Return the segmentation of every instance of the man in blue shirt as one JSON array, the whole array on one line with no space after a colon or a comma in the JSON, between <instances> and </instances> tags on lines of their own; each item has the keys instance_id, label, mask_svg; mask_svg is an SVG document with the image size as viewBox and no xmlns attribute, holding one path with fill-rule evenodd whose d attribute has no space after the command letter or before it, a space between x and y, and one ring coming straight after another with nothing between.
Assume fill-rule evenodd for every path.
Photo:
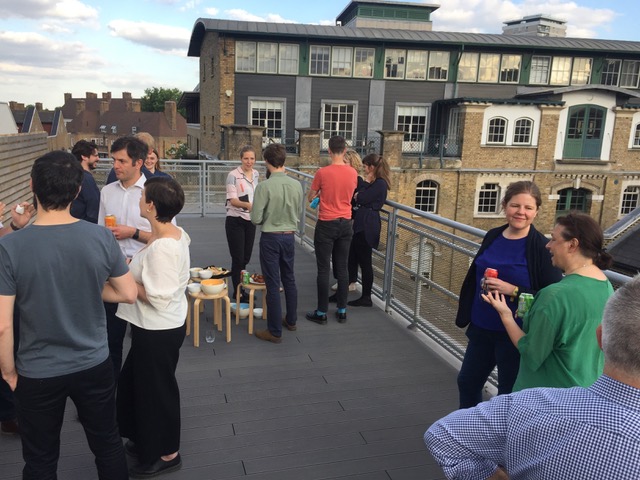
<instances>
[{"instance_id":1,"label":"man in blue shirt","mask_svg":"<svg viewBox=\"0 0 640 480\"><path fill-rule=\"evenodd\" d=\"M640 477L640 330L640 274L611 296L604 310L604 319L595 333L605 356L604 373L590 388L535 388L508 395L498 396L475 407L456 411L432 425L424 435L425 443L449 479L522 479L533 480L566 479L597 480L608 478L636 480Z\"/></svg>"},{"instance_id":2,"label":"man in blue shirt","mask_svg":"<svg viewBox=\"0 0 640 480\"><path fill-rule=\"evenodd\" d=\"M97 224L100 200L100 191L92 174L91 171L95 169L99 161L98 151L95 143L84 140L79 140L73 147L71 152L80 163L84 171L84 175L80 192L72 203L70 212L73 217L93 223Z\"/></svg>"}]
</instances>

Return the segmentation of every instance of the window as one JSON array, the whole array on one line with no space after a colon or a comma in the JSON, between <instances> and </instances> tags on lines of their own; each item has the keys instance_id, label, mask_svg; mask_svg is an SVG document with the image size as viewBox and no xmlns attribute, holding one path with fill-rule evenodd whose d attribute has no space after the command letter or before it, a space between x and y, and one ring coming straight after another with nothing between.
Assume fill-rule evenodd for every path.
<instances>
[{"instance_id":1,"label":"window","mask_svg":"<svg viewBox=\"0 0 640 480\"><path fill-rule=\"evenodd\" d=\"M332 52L332 61L331 76L351 76L352 70L352 47L333 47Z\"/></svg>"},{"instance_id":2,"label":"window","mask_svg":"<svg viewBox=\"0 0 640 480\"><path fill-rule=\"evenodd\" d=\"M633 144L633 148L640 148L640 124L637 124L635 128Z\"/></svg>"},{"instance_id":3,"label":"window","mask_svg":"<svg viewBox=\"0 0 640 480\"><path fill-rule=\"evenodd\" d=\"M436 213L438 190L438 185L436 182L429 180L418 182L416 189L415 202L415 208L430 213Z\"/></svg>"},{"instance_id":4,"label":"window","mask_svg":"<svg viewBox=\"0 0 640 480\"><path fill-rule=\"evenodd\" d=\"M329 70L330 52L331 48L328 46L313 46L313 44L310 48L310 75L320 75L329 76Z\"/></svg>"},{"instance_id":5,"label":"window","mask_svg":"<svg viewBox=\"0 0 640 480\"><path fill-rule=\"evenodd\" d=\"M236 42L236 72L255 72L256 66L256 44L253 42Z\"/></svg>"},{"instance_id":6,"label":"window","mask_svg":"<svg viewBox=\"0 0 640 480\"><path fill-rule=\"evenodd\" d=\"M573 62L573 67L571 81L571 85L584 85L588 84L590 80L591 70L591 66L592 62L590 58L575 58Z\"/></svg>"},{"instance_id":7,"label":"window","mask_svg":"<svg viewBox=\"0 0 640 480\"><path fill-rule=\"evenodd\" d=\"M622 65L622 71L620 79L620 86L627 88L638 88L638 84L640 67L640 61L631 61L625 60Z\"/></svg>"},{"instance_id":8,"label":"window","mask_svg":"<svg viewBox=\"0 0 640 480\"><path fill-rule=\"evenodd\" d=\"M448 80L449 58L449 52L443 52L433 51L429 53L428 76L428 80Z\"/></svg>"},{"instance_id":9,"label":"window","mask_svg":"<svg viewBox=\"0 0 640 480\"><path fill-rule=\"evenodd\" d=\"M640 186L628 186L623 192L620 211L620 215L625 215L629 213L639 206L640 190Z\"/></svg>"},{"instance_id":10,"label":"window","mask_svg":"<svg viewBox=\"0 0 640 480\"><path fill-rule=\"evenodd\" d=\"M354 77L371 78L373 75L373 69L375 53L375 50L370 48L357 48L356 46L354 54Z\"/></svg>"},{"instance_id":11,"label":"window","mask_svg":"<svg viewBox=\"0 0 640 480\"><path fill-rule=\"evenodd\" d=\"M250 100L250 106L251 124L257 126L262 126L265 130L263 136L269 139L276 139L281 140L283 137L283 122L284 102L275 100Z\"/></svg>"},{"instance_id":12,"label":"window","mask_svg":"<svg viewBox=\"0 0 640 480\"><path fill-rule=\"evenodd\" d=\"M477 80L478 58L478 53L463 53L461 56L458 67L458 81L463 82L474 82Z\"/></svg>"},{"instance_id":13,"label":"window","mask_svg":"<svg viewBox=\"0 0 640 480\"><path fill-rule=\"evenodd\" d=\"M572 57L554 57L553 60L550 82L551 85L567 85L570 83L571 71Z\"/></svg>"},{"instance_id":14,"label":"window","mask_svg":"<svg viewBox=\"0 0 640 480\"><path fill-rule=\"evenodd\" d=\"M531 65L530 78L529 83L534 84L547 84L548 82L550 70L550 57L534 56L533 55Z\"/></svg>"},{"instance_id":15,"label":"window","mask_svg":"<svg viewBox=\"0 0 640 480\"><path fill-rule=\"evenodd\" d=\"M352 103L325 103L323 106L323 127L324 131L323 136L324 140L323 145L325 148L329 138L336 135L343 136L350 146L355 135L355 116L356 104Z\"/></svg>"},{"instance_id":16,"label":"window","mask_svg":"<svg viewBox=\"0 0 640 480\"><path fill-rule=\"evenodd\" d=\"M601 78L601 84L606 85L618 86L620 73L621 61L617 60L606 59L603 63L602 73Z\"/></svg>"},{"instance_id":17,"label":"window","mask_svg":"<svg viewBox=\"0 0 640 480\"><path fill-rule=\"evenodd\" d=\"M260 73L277 73L277 55L278 47L277 43L258 43L257 56L257 71Z\"/></svg>"},{"instance_id":18,"label":"window","mask_svg":"<svg viewBox=\"0 0 640 480\"><path fill-rule=\"evenodd\" d=\"M500 117L496 117L489 120L489 125L487 139L487 143L492 144L505 144L505 136L507 123L506 119Z\"/></svg>"},{"instance_id":19,"label":"window","mask_svg":"<svg viewBox=\"0 0 640 480\"><path fill-rule=\"evenodd\" d=\"M423 151L426 130L427 114L427 106L397 106L396 129L405 132L403 140L403 152L411 152L418 153Z\"/></svg>"},{"instance_id":20,"label":"window","mask_svg":"<svg viewBox=\"0 0 640 480\"><path fill-rule=\"evenodd\" d=\"M533 121L528 118L520 118L515 121L515 125L513 139L513 144L524 145L531 145L531 136Z\"/></svg>"},{"instance_id":21,"label":"window","mask_svg":"<svg viewBox=\"0 0 640 480\"><path fill-rule=\"evenodd\" d=\"M484 183L480 189L478 195L478 204L477 213L497 213L499 210L500 188L497 183Z\"/></svg>"},{"instance_id":22,"label":"window","mask_svg":"<svg viewBox=\"0 0 640 480\"><path fill-rule=\"evenodd\" d=\"M521 55L503 55L502 58L500 74L500 83L519 83L519 76L521 60Z\"/></svg>"},{"instance_id":23,"label":"window","mask_svg":"<svg viewBox=\"0 0 640 480\"><path fill-rule=\"evenodd\" d=\"M113 134L117 134L117 126L115 125L113 126L111 126L111 133Z\"/></svg>"},{"instance_id":24,"label":"window","mask_svg":"<svg viewBox=\"0 0 640 480\"><path fill-rule=\"evenodd\" d=\"M279 74L290 74L297 75L299 68L299 45L283 44L279 44Z\"/></svg>"},{"instance_id":25,"label":"window","mask_svg":"<svg viewBox=\"0 0 640 480\"><path fill-rule=\"evenodd\" d=\"M407 52L407 58L406 79L419 80L425 80L426 76L428 52L426 51L410 51Z\"/></svg>"},{"instance_id":26,"label":"window","mask_svg":"<svg viewBox=\"0 0 640 480\"><path fill-rule=\"evenodd\" d=\"M591 191L582 188L578 189L570 188L566 188L559 191L559 199L556 208L556 217L565 215L573 210L581 212L588 213L590 209L590 203Z\"/></svg>"},{"instance_id":27,"label":"window","mask_svg":"<svg viewBox=\"0 0 640 480\"><path fill-rule=\"evenodd\" d=\"M385 71L384 78L404 78L405 64L405 50L395 49L387 49L385 52Z\"/></svg>"},{"instance_id":28,"label":"window","mask_svg":"<svg viewBox=\"0 0 640 480\"><path fill-rule=\"evenodd\" d=\"M494 83L498 83L498 77L500 61L500 54L481 54L480 59L478 73L478 82Z\"/></svg>"}]
</instances>

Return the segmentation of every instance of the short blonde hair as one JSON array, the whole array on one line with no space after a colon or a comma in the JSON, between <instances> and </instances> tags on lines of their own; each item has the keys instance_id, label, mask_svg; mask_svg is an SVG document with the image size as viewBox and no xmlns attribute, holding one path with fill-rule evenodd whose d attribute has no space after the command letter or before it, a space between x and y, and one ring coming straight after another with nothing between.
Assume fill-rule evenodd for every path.
<instances>
[{"instance_id":1,"label":"short blonde hair","mask_svg":"<svg viewBox=\"0 0 640 480\"><path fill-rule=\"evenodd\" d=\"M136 138L140 140L146 144L149 150L153 150L156 148L155 145L155 141L153 136L147 132L140 132L135 135Z\"/></svg>"},{"instance_id":2,"label":"short blonde hair","mask_svg":"<svg viewBox=\"0 0 640 480\"><path fill-rule=\"evenodd\" d=\"M353 167L359 174L362 168L362 161L360 156L355 150L349 149L344 153L344 159L346 163L352 167Z\"/></svg>"}]
</instances>

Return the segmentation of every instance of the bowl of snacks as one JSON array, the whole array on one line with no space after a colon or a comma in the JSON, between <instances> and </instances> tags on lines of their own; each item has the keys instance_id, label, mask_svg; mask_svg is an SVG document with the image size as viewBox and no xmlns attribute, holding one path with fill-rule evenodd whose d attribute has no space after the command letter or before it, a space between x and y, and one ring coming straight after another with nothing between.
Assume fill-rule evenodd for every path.
<instances>
[{"instance_id":1,"label":"bowl of snacks","mask_svg":"<svg viewBox=\"0 0 640 480\"><path fill-rule=\"evenodd\" d=\"M199 267L194 267L189 269L190 274L191 278L200 278L199 276L199 272L203 269Z\"/></svg>"},{"instance_id":2,"label":"bowl of snacks","mask_svg":"<svg viewBox=\"0 0 640 480\"><path fill-rule=\"evenodd\" d=\"M224 280L220 279L215 279L211 278L209 279L205 279L200 282L202 292L208 295L214 295L218 294L224 290L225 284Z\"/></svg>"},{"instance_id":3,"label":"bowl of snacks","mask_svg":"<svg viewBox=\"0 0 640 480\"><path fill-rule=\"evenodd\" d=\"M200 292L201 290L201 285L198 283L192 283L187 285L187 289L189 293L195 294Z\"/></svg>"},{"instance_id":4,"label":"bowl of snacks","mask_svg":"<svg viewBox=\"0 0 640 480\"><path fill-rule=\"evenodd\" d=\"M254 317L258 318L262 318L263 314L263 309L261 308L254 308L253 312L254 316Z\"/></svg>"},{"instance_id":5,"label":"bowl of snacks","mask_svg":"<svg viewBox=\"0 0 640 480\"><path fill-rule=\"evenodd\" d=\"M213 273L211 270L207 269L201 269L198 274L201 279L211 279L213 275Z\"/></svg>"}]
</instances>

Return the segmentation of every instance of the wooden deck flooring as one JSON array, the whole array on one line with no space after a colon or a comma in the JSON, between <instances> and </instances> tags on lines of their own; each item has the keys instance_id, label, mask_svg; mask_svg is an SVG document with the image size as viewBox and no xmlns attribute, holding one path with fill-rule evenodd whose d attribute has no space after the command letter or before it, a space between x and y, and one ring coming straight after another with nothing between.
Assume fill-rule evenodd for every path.
<instances>
[{"instance_id":1,"label":"wooden deck flooring","mask_svg":"<svg viewBox=\"0 0 640 480\"><path fill-rule=\"evenodd\" d=\"M227 344L220 332L212 345L204 341L205 324L201 326L200 348L193 348L193 338L187 337L181 351L178 376L182 397L182 470L159 477L168 480L185 480L245 478L249 480L306 480L325 479L380 480L443 479L444 475L424 446L421 435L432 422L457 407L456 371L423 344L415 333L398 324L378 308L349 308L347 324L339 324L330 314L328 326L321 326L304 319L304 312L315 307L315 257L298 245L296 260L296 275L299 292L298 331L283 331L283 342L277 345L261 341L247 334L246 319L232 329L232 342ZM178 221L192 237L192 265L230 265L224 231L224 217L183 217ZM63 432L58 477L62 480L86 480L98 477L73 406L69 401ZM20 479L22 463L19 437L1 436L0 441L0 479ZM258 236L249 270L259 271ZM211 322L211 307L207 305L203 322ZM256 320L256 328L264 328L265 321Z\"/></svg>"}]
</instances>

